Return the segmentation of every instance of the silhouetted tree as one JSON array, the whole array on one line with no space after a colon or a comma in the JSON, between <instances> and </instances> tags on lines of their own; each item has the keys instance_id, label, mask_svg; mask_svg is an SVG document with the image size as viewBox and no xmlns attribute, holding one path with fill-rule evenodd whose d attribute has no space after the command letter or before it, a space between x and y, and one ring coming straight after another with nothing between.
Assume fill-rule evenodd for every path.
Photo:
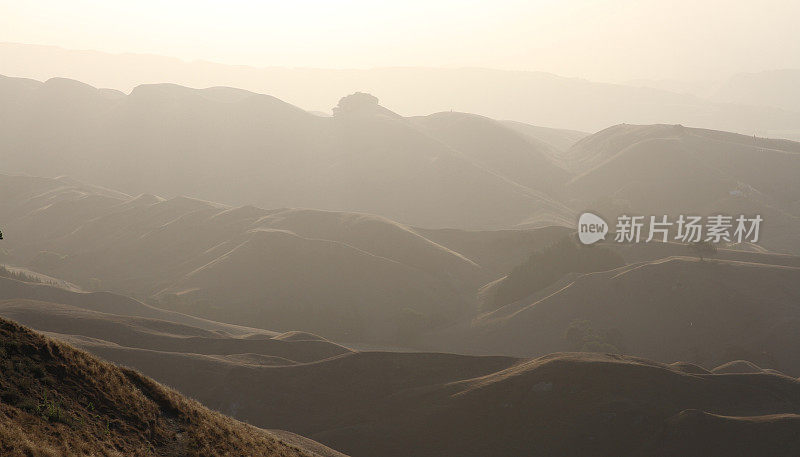
<instances>
[{"instance_id":1,"label":"silhouetted tree","mask_svg":"<svg viewBox=\"0 0 800 457\"><path fill-rule=\"evenodd\" d=\"M4 277L16 280L27 282L34 282L38 283L55 285L55 283L51 281L46 281L34 275L26 274L25 272L9 270L9 269L2 265L0 265L0 277Z\"/></svg>"},{"instance_id":2,"label":"silhouetted tree","mask_svg":"<svg viewBox=\"0 0 800 457\"><path fill-rule=\"evenodd\" d=\"M337 106L333 108L332 112L334 116L336 116L344 113L357 111L362 108L376 106L379 104L379 99L371 94L361 92L357 92L346 96L340 99Z\"/></svg>"},{"instance_id":3,"label":"silhouetted tree","mask_svg":"<svg viewBox=\"0 0 800 457\"><path fill-rule=\"evenodd\" d=\"M700 261L704 261L704 257L709 257L717 253L717 246L709 241L700 241L700 242L689 243L689 249L693 252L699 257Z\"/></svg>"}]
</instances>

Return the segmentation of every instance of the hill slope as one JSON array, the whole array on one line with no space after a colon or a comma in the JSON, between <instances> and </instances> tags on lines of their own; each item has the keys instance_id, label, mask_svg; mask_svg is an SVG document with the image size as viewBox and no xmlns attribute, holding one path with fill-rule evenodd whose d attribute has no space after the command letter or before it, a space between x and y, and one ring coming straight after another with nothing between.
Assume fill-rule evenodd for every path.
<instances>
[{"instance_id":1,"label":"hill slope","mask_svg":"<svg viewBox=\"0 0 800 457\"><path fill-rule=\"evenodd\" d=\"M553 159L558 153L557 149L544 142L537 141L518 132L510 132L506 124L481 116L463 113L445 112L422 117L411 118L412 122L417 125L434 138L462 153L464 157L499 175L507 178L532 189L542 189L554 192L567 178L567 172L553 163Z\"/></svg>"},{"instance_id":2,"label":"hill slope","mask_svg":"<svg viewBox=\"0 0 800 457\"><path fill-rule=\"evenodd\" d=\"M118 368L68 346L45 338L7 320L0 319L0 339L3 355L0 382L0 452L5 456L86 455L167 456L246 455L282 456L310 456L298 448L287 445L268 432L244 424L211 411L171 390L129 369Z\"/></svg>"},{"instance_id":3,"label":"hill slope","mask_svg":"<svg viewBox=\"0 0 800 457\"><path fill-rule=\"evenodd\" d=\"M744 374L711 374L688 363L672 366L624 356L599 354L556 354L528 361L496 357L470 357L442 354L415 354L362 352L303 365L272 367L247 365L229 366L220 387L198 397L212 406L264 427L282 426L355 456L505 456L555 455L568 456L604 456L670 455L670 449L679 448L685 456L793 456L800 447L797 433L800 428L800 383L795 379L764 371ZM700 414L709 419L698 424L685 418ZM165 366L163 376L176 377L175 370ZM289 409L293 402L301 408Z\"/></svg>"},{"instance_id":4,"label":"hill slope","mask_svg":"<svg viewBox=\"0 0 800 457\"><path fill-rule=\"evenodd\" d=\"M211 335L205 330L148 319L123 317L58 304L18 300L0 301L0 313L55 333L47 333L107 359L132 367L176 387L213 408L262 427L288 429L355 456L525 456L531 455L600 456L670 455L670 451L689 456L790 456L797 452L800 405L800 382L742 359L723 364L711 371L690 363L663 364L627 356L607 354L561 353L530 360L507 357L482 357L447 354L349 351L308 357L308 346L342 348L311 335L294 332L268 339ZM283 432L279 434L322 455L338 455Z\"/></svg>"},{"instance_id":5,"label":"hill slope","mask_svg":"<svg viewBox=\"0 0 800 457\"><path fill-rule=\"evenodd\" d=\"M482 145L440 141L414 120L397 115L368 99L366 108L338 110L335 117L316 116L270 96L226 88L195 89L169 84L153 84L136 87L129 95L113 96L80 82L57 78L39 84L0 76L0 151L4 154L3 171L55 176L67 175L134 194L150 192L170 197L184 195L236 205L253 204L264 207L304 207L380 214L405 223L434 227L490 228L515 225L538 210L545 209L556 218L568 216L568 210L546 194L562 183L567 173L547 161L519 175L521 168L498 168L496 161L478 160L499 152L504 156L519 156L518 145L521 135L497 123ZM153 164L158 164L159 174L152 173ZM536 162L536 154L526 154L527 158Z\"/></svg>"},{"instance_id":6,"label":"hill slope","mask_svg":"<svg viewBox=\"0 0 800 457\"><path fill-rule=\"evenodd\" d=\"M784 140L767 139L724 132L684 127L679 125L618 125L582 139L564 154L576 174L567 185L566 194L613 218L620 214L661 215L697 214L705 216L717 214L739 216L760 214L770 227L764 229L758 244L767 249L795 253L800 252L796 231L800 218L800 187L796 178L800 173L800 143Z\"/></svg>"},{"instance_id":7,"label":"hill slope","mask_svg":"<svg viewBox=\"0 0 800 457\"><path fill-rule=\"evenodd\" d=\"M550 241L558 229L503 232L504 246L494 244L494 232L469 232L465 243L437 230L422 230L384 218L365 214L297 209L266 210L251 206L234 207L183 197L165 199L151 195L130 196L62 178L54 179L0 175L0 211L4 216L3 262L65 279L90 290L110 290L158 301L158 306L214 320L281 331L303 330L342 340L394 340L405 308L422 315L426 325L441 325L473 311L477 288L505 273L508 262ZM186 323L189 316L173 313L168 316L138 303L136 316ZM62 290L39 296L32 292L15 297L61 301Z\"/></svg>"},{"instance_id":8,"label":"hill slope","mask_svg":"<svg viewBox=\"0 0 800 457\"><path fill-rule=\"evenodd\" d=\"M536 356L564 350L599 350L603 352L622 352L665 362L680 360L711 366L742 358L795 375L800 374L800 358L793 348L797 346L800 324L800 268L729 260L699 261L691 258L674 257L629 265L609 271L569 277L535 294L430 337L431 345L438 350L522 356Z\"/></svg>"},{"instance_id":9,"label":"hill slope","mask_svg":"<svg viewBox=\"0 0 800 457\"><path fill-rule=\"evenodd\" d=\"M75 306L86 310L132 317L155 319L180 325L187 325L224 335L240 336L245 335L262 335L266 337L276 336L278 333L267 330L221 323L161 309L151 306L129 297L108 292L79 292L68 290L48 284L42 284L0 277L0 300L11 299L27 299Z\"/></svg>"}]
</instances>

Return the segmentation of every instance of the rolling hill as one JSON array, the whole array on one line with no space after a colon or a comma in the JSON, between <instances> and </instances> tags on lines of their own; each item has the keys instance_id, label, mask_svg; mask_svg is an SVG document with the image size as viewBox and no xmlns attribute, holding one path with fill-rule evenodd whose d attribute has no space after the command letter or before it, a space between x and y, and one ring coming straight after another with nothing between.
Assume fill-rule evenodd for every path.
<instances>
[{"instance_id":1,"label":"rolling hill","mask_svg":"<svg viewBox=\"0 0 800 457\"><path fill-rule=\"evenodd\" d=\"M446 145L460 152L465 157L479 164L484 168L531 189L542 189L555 192L567 178L567 172L555 164L560 150L555 147L524 134L518 135L509 134L509 129L506 124L481 116L463 113L435 113L428 116L411 118L412 122L418 125L429 135Z\"/></svg>"},{"instance_id":2,"label":"rolling hill","mask_svg":"<svg viewBox=\"0 0 800 457\"><path fill-rule=\"evenodd\" d=\"M70 180L0 175L0 212L5 215L2 263L20 266L66 280L93 291L105 290L134 295L175 311L229 323L280 331L303 330L346 341L395 341L402 325L427 328L442 325L474 312L476 290L484 284L501 276L514 260L554 240L564 229L554 228L500 232L458 232L417 229L386 218L364 214L300 209L266 210L251 206L234 207L183 197L165 199L151 195L134 197ZM137 315L186 323L186 316ZM34 293L27 298L42 299ZM451 237L460 233L466 238Z\"/></svg>"},{"instance_id":3,"label":"rolling hill","mask_svg":"<svg viewBox=\"0 0 800 457\"><path fill-rule=\"evenodd\" d=\"M617 214L660 215L698 214L753 215L760 214L768 224L759 243L764 248L780 252L799 253L800 247L797 242L796 229L800 215L800 190L796 177L800 175L800 143L784 140L758 138L724 132L690 128L677 125L618 125L582 139L563 154L576 175L566 184L566 194L616 218Z\"/></svg>"},{"instance_id":4,"label":"rolling hill","mask_svg":"<svg viewBox=\"0 0 800 457\"><path fill-rule=\"evenodd\" d=\"M166 321L104 313L70 305L21 299L0 300L0 316L11 318L110 361L133 367L203 402L207 406L263 428L291 430L277 435L318 456L340 455L298 434L354 456L450 455L481 456L563 455L568 456L636 455L739 456L790 456L797 452L800 405L800 382L760 363L729 359L715 367L713 358L701 365L685 362L665 364L634 357L605 353L555 353L535 359L431 353L371 352L351 350L309 334L294 332L270 337L266 335L230 335ZM666 331L673 331L679 339L693 337L675 330L662 314ZM658 342L665 351L680 344ZM699 318L696 324L709 331L707 323ZM783 348L793 348L793 341L782 341Z\"/></svg>"},{"instance_id":5,"label":"rolling hill","mask_svg":"<svg viewBox=\"0 0 800 457\"><path fill-rule=\"evenodd\" d=\"M761 214L773 229L764 233L763 248L783 252L800 253L793 230L800 215L800 194L796 182L800 160L800 143L668 124L640 125L620 124L592 134L545 128L456 112L442 112L425 116L403 117L379 105L376 97L358 93L343 98L334 116L319 117L271 96L230 88L193 89L172 84L142 85L126 95L61 78L40 82L1 77L0 140L6 172L51 176L66 175L134 195L154 193L170 200L186 195L201 200L269 208L303 208L376 214L409 226L479 230L535 228L551 225L573 226L576 212L590 208L605 214L631 211L646 214L710 213ZM98 198L98 204L112 204L112 200Z\"/></svg>"},{"instance_id":6,"label":"rolling hill","mask_svg":"<svg viewBox=\"0 0 800 457\"><path fill-rule=\"evenodd\" d=\"M266 330L222 323L157 308L125 296L108 292L87 292L65 289L57 285L38 283L4 277L0 277L0 300L12 298L34 300L77 306L85 310L138 318L155 319L179 325L186 325L212 332L236 336L248 336L263 335L267 337L277 336L278 333Z\"/></svg>"},{"instance_id":7,"label":"rolling hill","mask_svg":"<svg viewBox=\"0 0 800 457\"><path fill-rule=\"evenodd\" d=\"M132 370L112 365L62 343L51 340L7 320L0 318L0 349L3 355L0 382L0 452L5 456L85 455L168 456L247 455L312 457L316 455L285 443L272 434L216 413Z\"/></svg>"},{"instance_id":8,"label":"rolling hill","mask_svg":"<svg viewBox=\"0 0 800 457\"><path fill-rule=\"evenodd\" d=\"M800 322L800 268L736 260L715 260L701 262L694 258L669 257L662 259L634 263L609 271L569 276L529 297L430 336L430 347L437 350L481 354L503 354L524 357L532 357L565 350L598 350L602 352L619 352L666 362L680 360L713 367L733 359L747 359L767 368L774 368L793 375L800 374L800 361L795 350Z\"/></svg>"},{"instance_id":9,"label":"rolling hill","mask_svg":"<svg viewBox=\"0 0 800 457\"><path fill-rule=\"evenodd\" d=\"M751 136L751 132L798 132L800 113L792 109L792 71L737 76L707 98L644 87L604 84L542 73L463 69L392 68L365 70L254 69L165 60L156 84L139 84L136 63L153 63L153 56L113 56L27 47L74 62L78 73L91 61L114 61L113 73L138 82L128 94L61 77L38 81L0 75L0 432L0 457L43 457L88 455L382 457L595 457L795 457L800 454L800 250L800 142ZM614 224L618 215L762 216L758 243L613 242ZM576 215L585 210L602 216L610 226L609 238L587 247L576 240ZM185 81L187 68L204 70L192 86L228 74L283 98L222 86L199 89L159 81ZM14 45L0 43L0 69L27 68ZM301 105L292 102L328 99L326 107ZM789 97L779 101L769 82ZM61 63L45 61L44 74Z\"/></svg>"},{"instance_id":10,"label":"rolling hill","mask_svg":"<svg viewBox=\"0 0 800 457\"><path fill-rule=\"evenodd\" d=\"M660 90L629 84L611 84L535 71L509 71L481 68L441 68L403 67L360 69L260 68L219 64L208 62L188 62L164 56L104 53L16 43L0 43L0 74L45 80L54 77L66 77L84 81L99 87L109 87L127 92L142 84L170 81L193 87L233 86L271 94L305 109L328 113L342 94L368 90L404 115L417 115L451 110L484 114L499 119L509 119L539 125L593 132L618 123L684 123L709 128L761 135L791 131L796 137L800 120L794 79L782 75L791 71L736 77L711 98L684 94L682 90Z\"/></svg>"},{"instance_id":11,"label":"rolling hill","mask_svg":"<svg viewBox=\"0 0 800 457\"><path fill-rule=\"evenodd\" d=\"M538 211L551 215L551 222L569 219L570 211L551 196L555 186L561 185L567 174L514 130L486 118L472 120L486 130L488 143L476 150L475 144L456 141L464 127L450 133L426 127L438 123L436 114L429 119L405 118L377 105L377 99L356 97L355 108L338 110L336 116L320 117L270 96L229 88L192 89L171 84L140 85L128 95L98 89L76 81L56 77L43 83L0 76L0 150L4 156L3 171L45 176L67 175L77 179L114 188L130 194L151 193L171 197L183 195L235 205L251 204L269 208L300 207L379 214L404 223L429 227L490 228L513 226ZM538 166L531 168L500 166L503 156ZM160 172L151 172L155 163Z\"/></svg>"}]
</instances>

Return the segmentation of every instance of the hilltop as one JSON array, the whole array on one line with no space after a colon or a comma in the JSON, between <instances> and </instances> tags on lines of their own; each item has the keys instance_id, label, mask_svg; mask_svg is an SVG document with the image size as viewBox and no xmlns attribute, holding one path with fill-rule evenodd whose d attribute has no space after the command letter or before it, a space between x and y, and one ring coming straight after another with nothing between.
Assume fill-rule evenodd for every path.
<instances>
[{"instance_id":1,"label":"hilltop","mask_svg":"<svg viewBox=\"0 0 800 457\"><path fill-rule=\"evenodd\" d=\"M137 54L116 54L19 43L0 43L0 59L5 74L24 76L42 80L56 76L74 78L97 86L129 91L140 84L173 81L193 87L228 85L271 94L307 109L327 112L343 94L368 88L399 112L413 114L450 110L482 113L501 119L511 119L536 124L592 131L621 122L651 123L656 122L686 122L706 127L745 132L791 130L796 136L798 121L797 71L769 72L753 75L737 75L708 97L705 89L696 95L687 94L685 87L664 86L656 84L656 88L643 87L642 83L612 84L536 71L510 71L482 68L391 67L364 69L342 69L258 67L213 63L204 61L188 62L172 57Z\"/></svg>"}]
</instances>

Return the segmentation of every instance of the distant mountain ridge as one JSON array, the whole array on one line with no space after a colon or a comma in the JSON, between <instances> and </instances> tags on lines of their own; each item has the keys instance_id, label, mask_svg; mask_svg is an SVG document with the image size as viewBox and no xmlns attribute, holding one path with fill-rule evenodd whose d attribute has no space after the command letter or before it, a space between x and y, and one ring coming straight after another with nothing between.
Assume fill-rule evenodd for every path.
<instances>
[{"instance_id":1,"label":"distant mountain ridge","mask_svg":"<svg viewBox=\"0 0 800 457\"><path fill-rule=\"evenodd\" d=\"M374 96L341 99L350 106L331 117L319 117L273 97L230 88L192 89L171 84L140 86L129 95L99 90L75 81L55 79L42 83L0 77L0 151L5 154L4 170L43 176L66 175L131 194L152 193L169 197L184 195L215 202L272 208L299 207L378 214L405 224L429 228L500 229L555 225L572 226L578 210L622 202L637 211L675 211L685 200L693 203L686 211L763 211L779 229L767 249L798 252L788 231L800 210L800 198L795 181L800 143L666 124L613 126L591 135L495 120L474 114L446 112L406 119L381 106Z\"/></svg>"},{"instance_id":2,"label":"distant mountain ridge","mask_svg":"<svg viewBox=\"0 0 800 457\"><path fill-rule=\"evenodd\" d=\"M565 186L565 193L578 201L593 201L597 211L606 210L611 218L619 214L662 215L696 214L701 215L722 214L734 216L759 214L770 223L759 244L774 251L800 253L796 232L800 219L800 185L795 177L800 176L800 143L786 140L763 138L675 125L617 125L582 139L563 154L567 168L575 173Z\"/></svg>"},{"instance_id":3,"label":"distant mountain ridge","mask_svg":"<svg viewBox=\"0 0 800 457\"><path fill-rule=\"evenodd\" d=\"M232 204L253 204L264 207L301 207L380 214L402 222L431 227L490 228L513 226L539 212L543 225L570 220L570 210L553 197L566 174L552 158L552 147L533 143L516 131L487 118L457 114L448 115L455 123L447 132L435 123L440 116L405 119L378 105L376 100L366 103L370 108L342 110L336 117L319 117L270 96L225 88L195 89L169 84L139 86L129 95L113 95L78 82L59 78L38 83L3 77L0 81L0 150L5 156L3 170L48 176L67 175L134 195L145 192L168 196L185 195ZM489 142L486 146L463 141L467 132L486 130Z\"/></svg>"},{"instance_id":4,"label":"distant mountain ridge","mask_svg":"<svg viewBox=\"0 0 800 457\"><path fill-rule=\"evenodd\" d=\"M710 97L715 100L753 105L754 104L776 107L796 112L800 111L800 73L800 69L782 69L752 73L742 73L735 75L715 89Z\"/></svg>"},{"instance_id":5,"label":"distant mountain ridge","mask_svg":"<svg viewBox=\"0 0 800 457\"><path fill-rule=\"evenodd\" d=\"M399 67L364 69L261 68L227 65L199 61L189 62L169 57L135 54L113 54L91 51L78 51L49 46L2 43L0 47L0 73L44 80L54 77L67 77L84 81L99 87L110 87L127 92L139 85L169 81L193 87L236 86L256 92L266 92L309 110L328 112L342 95L359 91L369 92L381 98L385 104L403 115L417 115L451 110L478 113L499 119L508 119L538 125L592 132L620 123L652 124L657 123L677 123L763 136L785 136L800 139L800 106L791 104L797 97L795 80L766 75L740 79L756 79L755 84L737 84L737 78L731 79L732 90L721 89L714 97L692 95L674 85L666 85L671 91L640 84L611 84L561 76L539 71L507 71L477 68L435 68Z\"/></svg>"}]
</instances>

